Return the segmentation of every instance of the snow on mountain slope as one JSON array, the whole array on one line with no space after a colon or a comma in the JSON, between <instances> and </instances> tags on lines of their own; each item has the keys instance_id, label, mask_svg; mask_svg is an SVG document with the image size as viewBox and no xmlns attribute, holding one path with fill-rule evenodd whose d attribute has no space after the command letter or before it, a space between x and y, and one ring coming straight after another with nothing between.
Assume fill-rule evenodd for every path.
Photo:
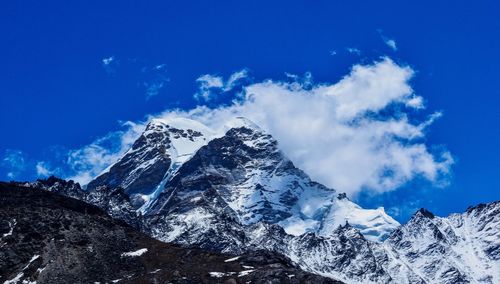
<instances>
[{"instance_id":1,"label":"snow on mountain slope","mask_svg":"<svg viewBox=\"0 0 500 284\"><path fill-rule=\"evenodd\" d=\"M351 201L344 196L340 196L337 202L330 208L329 212L324 219L322 226L319 231L319 235L328 236L329 233L347 222L362 233L368 240L373 241L380 242L387 238L399 225L399 223L391 217L385 213L384 208L380 207L376 209L364 209Z\"/></svg>"},{"instance_id":2,"label":"snow on mountain slope","mask_svg":"<svg viewBox=\"0 0 500 284\"><path fill-rule=\"evenodd\" d=\"M281 253L289 257L303 269L312 272L348 283L399 283L392 281L392 277L382 264L385 255L379 244L366 240L360 232L348 224L339 227L331 233L329 237L323 237L313 233L308 233L298 236L288 235L280 226L258 223L252 227L249 242L256 247Z\"/></svg>"},{"instance_id":3,"label":"snow on mountain slope","mask_svg":"<svg viewBox=\"0 0 500 284\"><path fill-rule=\"evenodd\" d=\"M179 118L166 120L154 119L151 123L164 126L169 135L170 141L170 146L167 150L171 160L170 166L163 176L161 182L156 185L153 192L141 196L145 203L138 209L143 215L162 191L165 185L172 177L180 167L184 163L190 159L198 149L207 143L215 136L215 132L214 132L202 124L193 120Z\"/></svg>"},{"instance_id":4,"label":"snow on mountain slope","mask_svg":"<svg viewBox=\"0 0 500 284\"><path fill-rule=\"evenodd\" d=\"M460 214L453 214L446 218L438 217L423 209L419 210L408 223L399 228L385 241L384 246L389 253L396 256L403 263L409 266L428 283L500 283L500 202L494 202L487 205L481 205L468 209L466 213Z\"/></svg>"},{"instance_id":5,"label":"snow on mountain slope","mask_svg":"<svg viewBox=\"0 0 500 284\"><path fill-rule=\"evenodd\" d=\"M284 228L287 233L294 235L300 235L306 232L316 232L326 236L347 220L355 227L364 228L370 238L379 241L385 237L390 229L400 225L381 210L372 210L366 211L345 198L337 198L337 192L311 180L306 174L294 166L292 162L279 150L277 141L249 121L241 118L232 123L232 128L224 136L212 140L183 165L165 188L146 215L162 214L186 200L199 199L204 191L212 188L228 207L232 210L241 225L250 225L261 221L278 224Z\"/></svg>"},{"instance_id":6,"label":"snow on mountain slope","mask_svg":"<svg viewBox=\"0 0 500 284\"><path fill-rule=\"evenodd\" d=\"M424 209L419 210L408 223L398 228L382 243L368 241L353 226L347 225L339 227L328 238L309 233L301 236L290 237L281 235L275 231L265 234L253 241L271 250L275 250L288 255L291 259L300 264L303 269L350 283L488 283L500 283L500 201L471 207L463 214L453 214L447 217L438 217ZM274 239L268 236L277 235Z\"/></svg>"},{"instance_id":7,"label":"snow on mountain slope","mask_svg":"<svg viewBox=\"0 0 500 284\"><path fill-rule=\"evenodd\" d=\"M347 220L373 240L380 241L384 239L389 231L400 225L381 210L364 210L347 199L338 199L336 191L310 180L306 174L295 167L291 161L279 150L277 141L252 122L242 117L238 117L227 122L221 130L213 130L194 120L183 118L155 119L149 123L144 132L125 155L105 172L88 184L87 188L91 191L104 185L110 188L120 187L129 195L132 205L144 215L148 215L151 207L164 207L171 183L183 165L190 162L199 149L208 147L210 157L202 157L207 160L215 159L213 164L189 171L198 170L208 175L212 172L230 179L216 189L227 206L231 208L242 225L249 225L261 221L280 224L289 234L300 235L306 232L316 232L326 236ZM194 195L184 189L182 194ZM216 140L209 148L207 143ZM233 165L227 165L226 161L231 161ZM157 199L163 194L163 200Z\"/></svg>"}]
</instances>

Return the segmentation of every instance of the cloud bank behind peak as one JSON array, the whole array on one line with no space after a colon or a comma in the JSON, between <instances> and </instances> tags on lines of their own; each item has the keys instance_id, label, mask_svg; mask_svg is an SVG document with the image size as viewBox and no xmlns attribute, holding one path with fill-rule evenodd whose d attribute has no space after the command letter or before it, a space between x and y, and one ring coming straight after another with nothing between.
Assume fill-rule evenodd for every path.
<instances>
[{"instance_id":1,"label":"cloud bank behind peak","mask_svg":"<svg viewBox=\"0 0 500 284\"><path fill-rule=\"evenodd\" d=\"M409 82L415 73L411 67L399 65L387 57L367 65L354 65L349 73L338 82L307 85L297 81L289 82L268 80L246 85L230 105L215 107L199 106L190 110L167 110L162 113L148 116L148 120L154 118L184 117L197 120L214 129L222 129L227 121L237 116L246 117L274 136L278 140L280 147L298 167L302 169L315 180L352 196L363 190L379 193L393 190L416 178L422 178L437 184L446 179L453 161L451 154L446 151L435 153L425 144L425 131L442 113L433 113L424 121L416 122L412 115L417 111L425 108L423 98L415 94ZM108 149L99 141L79 150L73 151L70 161L82 169L70 177L85 184L128 148L146 122L129 123L129 130L113 134L119 141L113 149ZM222 77L204 75L204 92L208 87L229 91ZM240 73L231 75L227 82L247 75Z\"/></svg>"}]
</instances>

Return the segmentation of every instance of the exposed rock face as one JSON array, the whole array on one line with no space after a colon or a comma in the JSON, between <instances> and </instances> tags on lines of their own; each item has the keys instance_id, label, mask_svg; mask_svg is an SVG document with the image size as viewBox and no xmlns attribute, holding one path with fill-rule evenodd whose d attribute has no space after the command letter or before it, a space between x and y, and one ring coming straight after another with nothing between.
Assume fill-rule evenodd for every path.
<instances>
[{"instance_id":1,"label":"exposed rock face","mask_svg":"<svg viewBox=\"0 0 500 284\"><path fill-rule=\"evenodd\" d=\"M0 184L0 265L0 282L7 283L137 283L327 283L341 283L330 279L302 271L296 267L286 258L270 252L258 251L236 257L214 253L194 248L183 248L157 241L141 233L122 222L112 219L98 208L74 199L35 189L29 189L7 184Z\"/></svg>"},{"instance_id":2,"label":"exposed rock face","mask_svg":"<svg viewBox=\"0 0 500 284\"><path fill-rule=\"evenodd\" d=\"M160 183L165 173L171 165L171 159L168 150L171 146L171 142L166 125L154 123L150 123L143 134L137 139L130 150L118 162L113 165L104 173L88 184L88 189L93 189L99 186L105 185L111 187L122 187L127 194L131 195L137 193L149 193L153 191L156 185Z\"/></svg>"},{"instance_id":3,"label":"exposed rock face","mask_svg":"<svg viewBox=\"0 0 500 284\"><path fill-rule=\"evenodd\" d=\"M23 186L38 188L55 193L66 196L81 200L85 198L86 192L82 190L79 184L71 180L67 181L53 176L42 180L38 180L32 183L18 183L18 185Z\"/></svg>"}]
</instances>

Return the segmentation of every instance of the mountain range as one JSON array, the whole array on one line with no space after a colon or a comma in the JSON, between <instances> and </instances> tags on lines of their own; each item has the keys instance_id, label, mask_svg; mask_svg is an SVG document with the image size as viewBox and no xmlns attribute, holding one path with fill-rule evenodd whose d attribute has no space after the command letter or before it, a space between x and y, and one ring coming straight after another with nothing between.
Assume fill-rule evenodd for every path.
<instances>
[{"instance_id":1,"label":"mountain range","mask_svg":"<svg viewBox=\"0 0 500 284\"><path fill-rule=\"evenodd\" d=\"M382 209L364 209L349 199L346 194L311 180L308 175L293 164L279 148L279 144L271 135L244 117L229 121L222 129L212 129L194 120L183 118L166 120L156 119L150 122L142 134L122 157L84 187L76 183L55 178L26 183L13 183L12 186L41 189L80 200L98 207L115 219L123 221L130 226L159 241L230 255L236 257L262 251L283 256L305 271L347 283L500 283L500 202L477 205L460 214L439 218L423 208L417 211L406 224L401 225Z\"/></svg>"}]
</instances>

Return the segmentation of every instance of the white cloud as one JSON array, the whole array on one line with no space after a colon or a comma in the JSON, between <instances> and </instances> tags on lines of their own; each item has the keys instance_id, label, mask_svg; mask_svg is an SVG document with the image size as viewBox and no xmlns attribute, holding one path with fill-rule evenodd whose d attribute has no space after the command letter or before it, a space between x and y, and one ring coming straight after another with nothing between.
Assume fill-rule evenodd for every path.
<instances>
[{"instance_id":1,"label":"white cloud","mask_svg":"<svg viewBox=\"0 0 500 284\"><path fill-rule=\"evenodd\" d=\"M154 68L157 70L161 70L165 68L166 66L166 64L158 64L160 65L156 65Z\"/></svg>"},{"instance_id":2,"label":"white cloud","mask_svg":"<svg viewBox=\"0 0 500 284\"><path fill-rule=\"evenodd\" d=\"M385 37L383 30L379 29L377 31L379 34L381 38L387 46L393 50L393 51L397 51L397 44L395 40L387 37L386 35Z\"/></svg>"},{"instance_id":3,"label":"white cloud","mask_svg":"<svg viewBox=\"0 0 500 284\"><path fill-rule=\"evenodd\" d=\"M354 196L364 189L377 193L394 190L419 176L437 184L446 176L453 161L449 152L433 153L424 142L427 129L442 113L432 113L426 121L418 122L411 116L415 110L424 109L423 99L414 93L409 82L415 73L410 67L398 65L387 57L368 65L355 65L347 76L335 83L313 84L311 79L308 87L298 80L287 82L269 80L244 86L244 95L228 106L213 108L201 106L191 110L168 110L161 114L150 116L164 118L181 116L197 120L215 129L222 129L226 122L237 115L249 118L271 134L278 140L280 147L296 165L310 175L313 179ZM79 171L78 177L81 181L90 179L123 154L144 127L144 123L129 123L130 129L115 136L120 146L111 152L98 141L82 149L73 152L71 158ZM226 85L220 76L203 75L198 81L208 89L213 87L222 88Z\"/></svg>"},{"instance_id":4,"label":"white cloud","mask_svg":"<svg viewBox=\"0 0 500 284\"><path fill-rule=\"evenodd\" d=\"M392 50L396 51L397 49L396 41L392 39L385 39L384 41L386 45L390 47Z\"/></svg>"},{"instance_id":5,"label":"white cloud","mask_svg":"<svg viewBox=\"0 0 500 284\"><path fill-rule=\"evenodd\" d=\"M359 55L361 54L361 51L357 48L352 47L348 47L347 49L346 47L346 51L349 53Z\"/></svg>"},{"instance_id":6,"label":"white cloud","mask_svg":"<svg viewBox=\"0 0 500 284\"><path fill-rule=\"evenodd\" d=\"M215 95L214 90L219 90L225 92L232 90L236 86L241 83L242 80L248 77L248 70L244 69L231 74L228 80L224 81L223 77L214 75L206 74L201 76L196 80L199 84L199 91L193 96L198 100L209 101L214 98Z\"/></svg>"},{"instance_id":7,"label":"white cloud","mask_svg":"<svg viewBox=\"0 0 500 284\"><path fill-rule=\"evenodd\" d=\"M121 131L113 132L95 141L91 144L87 145L82 148L75 150L69 151L66 163L70 168L66 177L84 185L91 181L91 179L99 175L107 167L117 161L130 147L144 129L144 125L131 122L126 122L122 125L125 126L127 130Z\"/></svg>"},{"instance_id":8,"label":"white cloud","mask_svg":"<svg viewBox=\"0 0 500 284\"><path fill-rule=\"evenodd\" d=\"M248 77L248 70L244 69L242 70L241 70L232 74L231 75L225 84L224 88L222 89L225 91L229 91L235 87L241 80Z\"/></svg>"},{"instance_id":9,"label":"white cloud","mask_svg":"<svg viewBox=\"0 0 500 284\"><path fill-rule=\"evenodd\" d=\"M218 76L211 75L209 74L205 74L207 75L200 76L196 81L200 83L201 87L208 88L221 88L224 86L222 77Z\"/></svg>"},{"instance_id":10,"label":"white cloud","mask_svg":"<svg viewBox=\"0 0 500 284\"><path fill-rule=\"evenodd\" d=\"M297 166L303 169L314 179L334 188L354 194L363 189L380 192L393 190L418 176L437 183L442 175L446 175L453 160L447 151L433 155L423 141L426 129L441 113L432 114L427 121L416 123L403 111L391 111L391 106L400 105L410 109L420 109L424 107L422 98L414 94L409 82L414 73L410 67L397 65L387 57L371 65L355 65L349 74L337 83L312 85L312 88L304 88L301 84L267 81L246 86L244 99L230 106L212 109L203 106L190 111L166 111L163 116L179 115L196 119L215 128L220 127L233 116L244 116L252 120L272 134L279 142L281 147Z\"/></svg>"},{"instance_id":11,"label":"white cloud","mask_svg":"<svg viewBox=\"0 0 500 284\"><path fill-rule=\"evenodd\" d=\"M142 75L146 77L144 82L142 83L145 88L146 94L146 100L150 99L150 98L159 94L161 90L170 79L166 75L166 64L159 64L152 67L143 67L141 70Z\"/></svg>"},{"instance_id":12,"label":"white cloud","mask_svg":"<svg viewBox=\"0 0 500 284\"><path fill-rule=\"evenodd\" d=\"M286 71L285 76L293 83L291 84L296 86L295 87L307 89L312 87L313 85L313 77L311 73L312 72L305 72L303 76L300 76L296 74L287 73Z\"/></svg>"},{"instance_id":13,"label":"white cloud","mask_svg":"<svg viewBox=\"0 0 500 284\"><path fill-rule=\"evenodd\" d=\"M223 80L221 76L216 76L208 74L199 77L196 81L200 84L199 90L194 96L197 100L201 100L208 101L212 99L214 95L212 91L212 89L220 89L224 87L224 85Z\"/></svg>"},{"instance_id":14,"label":"white cloud","mask_svg":"<svg viewBox=\"0 0 500 284\"><path fill-rule=\"evenodd\" d=\"M42 177L46 177L51 175L54 174L54 171L50 169L49 170L49 165L45 162L41 161L36 164L36 168L37 176Z\"/></svg>"},{"instance_id":15,"label":"white cloud","mask_svg":"<svg viewBox=\"0 0 500 284\"><path fill-rule=\"evenodd\" d=\"M424 107L424 105L423 98L419 96L414 96L412 97L407 99L405 103L407 105L405 106L411 107L417 109L423 109Z\"/></svg>"},{"instance_id":16,"label":"white cloud","mask_svg":"<svg viewBox=\"0 0 500 284\"><path fill-rule=\"evenodd\" d=\"M4 162L12 166L23 168L25 163L25 158L23 152L19 150L9 149L7 149L4 154L3 161Z\"/></svg>"},{"instance_id":17,"label":"white cloud","mask_svg":"<svg viewBox=\"0 0 500 284\"><path fill-rule=\"evenodd\" d=\"M111 75L116 73L115 67L116 63L116 60L114 56L109 56L111 57L106 57L101 60L102 64L103 67L106 72L107 73Z\"/></svg>"},{"instance_id":18,"label":"white cloud","mask_svg":"<svg viewBox=\"0 0 500 284\"><path fill-rule=\"evenodd\" d=\"M103 65L107 65L111 64L114 60L114 56L109 56L111 57L103 58L102 61Z\"/></svg>"},{"instance_id":19,"label":"white cloud","mask_svg":"<svg viewBox=\"0 0 500 284\"><path fill-rule=\"evenodd\" d=\"M7 177L13 179L17 177L26 169L27 163L26 157L22 151L13 149L7 149L5 152L0 164L2 168L6 169L7 173L6 172Z\"/></svg>"},{"instance_id":20,"label":"white cloud","mask_svg":"<svg viewBox=\"0 0 500 284\"><path fill-rule=\"evenodd\" d=\"M159 94L160 90L163 88L166 81L162 80L158 81L146 82L143 83L146 89L146 99L148 99Z\"/></svg>"}]
</instances>

